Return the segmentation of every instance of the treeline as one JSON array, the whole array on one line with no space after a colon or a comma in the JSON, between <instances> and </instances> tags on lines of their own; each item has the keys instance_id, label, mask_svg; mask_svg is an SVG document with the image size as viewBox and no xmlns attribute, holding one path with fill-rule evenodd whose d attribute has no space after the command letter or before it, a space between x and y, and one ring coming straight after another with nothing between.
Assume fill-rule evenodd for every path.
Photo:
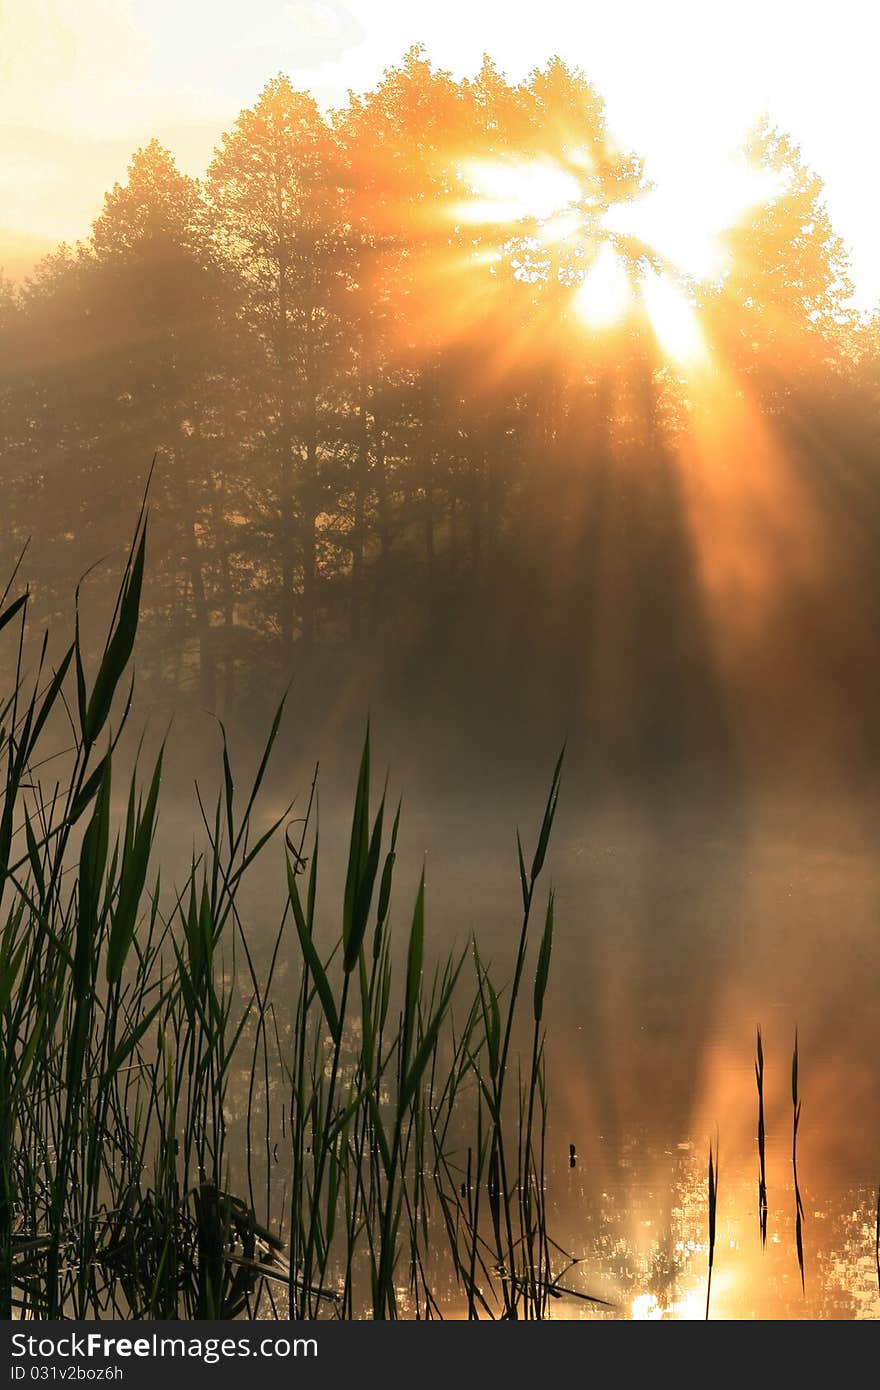
<instances>
[{"instance_id":1,"label":"treeline","mask_svg":"<svg viewBox=\"0 0 880 1390\"><path fill-rule=\"evenodd\" d=\"M647 244L611 231L608 210L640 196L647 185L640 160L612 144L599 98L582 75L556 61L514 86L487 61L475 79L455 81L415 49L373 90L330 117L278 75L221 139L203 180L186 177L157 141L134 153L126 181L111 189L87 242L50 254L22 287L0 286L2 442L0 573L7 573L29 537L24 567L39 619L60 618L87 567L125 545L152 457L150 582L145 593L141 672L216 709L228 708L269 670L283 671L315 649L376 640L378 633L420 635L468 624L476 646L513 644L532 631L564 653L587 648L603 546L629 555L648 614L697 612L671 462L701 403L690 372L638 309L603 328L578 318L574 292L607 242L635 284L646 274L668 274L695 304L707 351L787 446L823 479L829 458L846 460L843 500L864 508L877 435L878 332L849 313L846 256L824 210L821 185L788 140L766 126L756 130L747 158L775 176L772 196L748 210L729 238L729 272L712 285L691 284ZM578 197L557 229L554 208L515 204L521 171L552 168L577 180ZM505 171L515 207L481 203L473 161Z\"/></svg>"}]
</instances>

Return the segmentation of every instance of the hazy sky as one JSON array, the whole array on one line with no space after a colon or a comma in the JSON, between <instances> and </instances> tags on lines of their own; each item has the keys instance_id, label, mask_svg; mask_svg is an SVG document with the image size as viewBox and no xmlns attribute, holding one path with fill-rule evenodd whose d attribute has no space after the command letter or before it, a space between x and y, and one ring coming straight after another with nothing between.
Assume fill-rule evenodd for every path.
<instances>
[{"instance_id":1,"label":"hazy sky","mask_svg":"<svg viewBox=\"0 0 880 1390\"><path fill-rule=\"evenodd\" d=\"M436 63L460 75L474 71L487 51L510 77L519 77L554 54L582 68L606 99L613 129L647 158L649 174L672 190L693 186L706 162L719 161L763 109L800 141L807 160L825 179L830 212L851 247L859 300L868 306L880 299L880 196L874 171L880 119L880 85L876 77L880 8L866 0L741 0L727 7L705 0L619 0L590 4L566 0L449 0L428 4L384 0L49 0L0 0L0 229L49 238L84 234L112 180L122 176L132 147L155 134L167 141L189 172L201 172L218 133L255 97L266 78L282 68L326 105L341 104L349 88L369 88L412 42L423 42Z\"/></svg>"}]
</instances>

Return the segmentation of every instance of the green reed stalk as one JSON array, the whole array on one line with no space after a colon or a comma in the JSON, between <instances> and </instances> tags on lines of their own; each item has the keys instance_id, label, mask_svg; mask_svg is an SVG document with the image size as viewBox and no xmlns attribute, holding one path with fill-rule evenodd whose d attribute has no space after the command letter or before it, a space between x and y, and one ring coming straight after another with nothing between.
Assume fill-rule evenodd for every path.
<instances>
[{"instance_id":1,"label":"green reed stalk","mask_svg":"<svg viewBox=\"0 0 880 1390\"><path fill-rule=\"evenodd\" d=\"M880 1289L880 1187L877 1187L877 1218L874 1224L874 1263L877 1267L877 1289Z\"/></svg>"},{"instance_id":2,"label":"green reed stalk","mask_svg":"<svg viewBox=\"0 0 880 1390\"><path fill-rule=\"evenodd\" d=\"M718 1143L717 1138L714 1152L710 1141L708 1165L708 1230L709 1236L707 1289L705 1319L709 1321L711 1292L716 1236L718 1176Z\"/></svg>"},{"instance_id":3,"label":"green reed stalk","mask_svg":"<svg viewBox=\"0 0 880 1390\"><path fill-rule=\"evenodd\" d=\"M797 1256L802 1285L802 1291L805 1292L805 1274L803 1232L804 1211L798 1179L797 1146L801 1109L798 1086L798 1035L796 1029L795 1034L792 1067L792 1101L793 1113L792 1136L792 1166L795 1200L796 1236Z\"/></svg>"},{"instance_id":4,"label":"green reed stalk","mask_svg":"<svg viewBox=\"0 0 880 1390\"><path fill-rule=\"evenodd\" d=\"M764 1059L761 1030L759 1026L757 1029L755 1070L758 1100L757 1140L759 1161L759 1180L758 1185L759 1207L759 1220L762 1248L766 1247L768 1217L768 1208L766 1176L764 1089Z\"/></svg>"}]
</instances>

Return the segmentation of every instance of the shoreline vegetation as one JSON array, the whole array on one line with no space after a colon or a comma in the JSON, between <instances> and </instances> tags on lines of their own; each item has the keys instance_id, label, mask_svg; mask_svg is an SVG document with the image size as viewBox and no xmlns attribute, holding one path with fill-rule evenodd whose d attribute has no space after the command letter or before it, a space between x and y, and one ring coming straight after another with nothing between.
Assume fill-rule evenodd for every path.
<instances>
[{"instance_id":1,"label":"shoreline vegetation","mask_svg":"<svg viewBox=\"0 0 880 1390\"><path fill-rule=\"evenodd\" d=\"M548 1232L545 1192L546 1085L543 1016L553 937L553 894L538 894L559 793L562 757L556 765L533 856L518 841L522 912L513 979L506 993L494 982L476 944L427 971L424 874L411 912L404 979L396 977L390 946L395 856L401 809L371 805L370 739L367 731L355 795L341 934L335 942L318 940L319 854L315 783L295 840L285 811L267 831L255 836L252 817L283 713L279 706L252 786L242 798L223 737L222 789L212 809L198 795L206 847L181 888L166 892L149 858L161 800L162 750L142 787L133 774L123 826L114 826L111 805L114 754L132 705L128 678L144 574L147 517L141 515L97 673L88 681L77 631L58 665L27 680L22 667L28 594L4 604L0 624L19 630L17 680L2 709L5 791L0 828L0 1145L0 1312L5 1317L230 1318L240 1316L441 1316L437 1255L473 1317L541 1318L564 1290L570 1262ZM268 963L262 966L238 909L239 889L273 836L286 838L287 889ZM71 734L63 775L52 759L51 788L41 778L42 739L51 717L63 708ZM512 1049L515 1016L531 1014L531 1053L523 1060ZM234 1116L231 1091L245 1068L245 1113ZM243 1167L231 1153L233 1130L244 1151Z\"/></svg>"}]
</instances>

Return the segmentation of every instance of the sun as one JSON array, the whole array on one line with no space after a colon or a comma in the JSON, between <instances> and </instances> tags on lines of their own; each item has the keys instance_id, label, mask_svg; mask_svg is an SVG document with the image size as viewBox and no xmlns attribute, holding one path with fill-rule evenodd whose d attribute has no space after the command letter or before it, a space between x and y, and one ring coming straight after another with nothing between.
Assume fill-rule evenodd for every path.
<instances>
[{"instance_id":1,"label":"sun","mask_svg":"<svg viewBox=\"0 0 880 1390\"><path fill-rule=\"evenodd\" d=\"M575 176L551 160L529 159L499 161L474 159L463 162L459 167L459 174L467 189L467 196L452 209L457 220L464 225L504 225L528 221L543 222L578 202L582 190Z\"/></svg>"},{"instance_id":2,"label":"sun","mask_svg":"<svg viewBox=\"0 0 880 1390\"><path fill-rule=\"evenodd\" d=\"M727 272L726 234L754 207L774 195L771 177L738 160L722 164L691 189L681 185L647 186L616 201L597 199L589 168L581 170L565 153L565 158L466 159L456 168L462 195L451 204L451 216L459 229L478 229L481 236L497 236L495 263L506 258L517 279L556 281L569 290L574 322L586 333L599 335L638 316L650 326L657 348L666 360L687 373L707 364L708 352L696 303L698 287L721 283Z\"/></svg>"},{"instance_id":3,"label":"sun","mask_svg":"<svg viewBox=\"0 0 880 1390\"><path fill-rule=\"evenodd\" d=\"M666 261L685 275L699 282L717 282L727 273L729 252L724 234L737 225L749 209L767 202L779 191L779 175L769 170L758 170L744 158L730 158L701 169L699 179L686 181L683 173L667 175L663 182L649 188L642 197L615 203L609 208L605 221L609 231L625 237L635 238L650 246Z\"/></svg>"}]
</instances>

